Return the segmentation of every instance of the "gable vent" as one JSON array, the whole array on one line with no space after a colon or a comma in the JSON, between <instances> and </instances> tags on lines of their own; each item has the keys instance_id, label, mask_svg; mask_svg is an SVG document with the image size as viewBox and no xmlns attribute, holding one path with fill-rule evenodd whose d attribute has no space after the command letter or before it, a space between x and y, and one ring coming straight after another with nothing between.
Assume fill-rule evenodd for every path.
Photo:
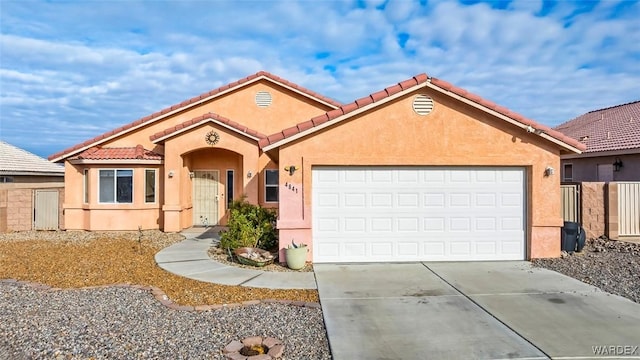
<instances>
[{"instance_id":1,"label":"gable vent","mask_svg":"<svg viewBox=\"0 0 640 360\"><path fill-rule=\"evenodd\" d=\"M270 93L265 91L260 91L256 93L255 98L255 102L258 107L265 108L271 105L272 101L272 98Z\"/></svg>"},{"instance_id":2,"label":"gable vent","mask_svg":"<svg viewBox=\"0 0 640 360\"><path fill-rule=\"evenodd\" d=\"M417 95L414 99L412 106L414 111L419 115L427 115L431 113L433 109L434 105L433 99L428 96L424 95Z\"/></svg>"}]
</instances>

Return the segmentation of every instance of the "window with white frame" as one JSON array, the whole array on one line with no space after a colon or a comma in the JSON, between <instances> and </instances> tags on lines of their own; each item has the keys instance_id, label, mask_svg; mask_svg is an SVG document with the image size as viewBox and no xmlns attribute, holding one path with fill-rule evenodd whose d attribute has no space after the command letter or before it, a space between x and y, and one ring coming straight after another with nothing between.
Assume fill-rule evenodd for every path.
<instances>
[{"instance_id":1,"label":"window with white frame","mask_svg":"<svg viewBox=\"0 0 640 360\"><path fill-rule=\"evenodd\" d=\"M83 201L85 204L89 203L89 169L84 169L83 172L83 190L84 192L83 197Z\"/></svg>"},{"instance_id":2,"label":"window with white frame","mask_svg":"<svg viewBox=\"0 0 640 360\"><path fill-rule=\"evenodd\" d=\"M156 169L145 169L145 203L156 203Z\"/></svg>"},{"instance_id":3,"label":"window with white frame","mask_svg":"<svg viewBox=\"0 0 640 360\"><path fill-rule=\"evenodd\" d=\"M271 170L265 170L265 202L279 202L278 191L278 179L279 175L277 169L273 169Z\"/></svg>"},{"instance_id":4,"label":"window with white frame","mask_svg":"<svg viewBox=\"0 0 640 360\"><path fill-rule=\"evenodd\" d=\"M133 203L133 170L129 169L101 169L99 172L99 203Z\"/></svg>"},{"instance_id":5,"label":"window with white frame","mask_svg":"<svg viewBox=\"0 0 640 360\"><path fill-rule=\"evenodd\" d=\"M564 164L563 167L563 181L573 181L573 171L572 164Z\"/></svg>"}]
</instances>

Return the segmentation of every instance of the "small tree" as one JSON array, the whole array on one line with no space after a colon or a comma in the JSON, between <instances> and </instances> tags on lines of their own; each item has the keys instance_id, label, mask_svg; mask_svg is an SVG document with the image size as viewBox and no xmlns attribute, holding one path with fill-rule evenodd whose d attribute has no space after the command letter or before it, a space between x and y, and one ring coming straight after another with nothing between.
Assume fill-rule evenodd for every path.
<instances>
[{"instance_id":1,"label":"small tree","mask_svg":"<svg viewBox=\"0 0 640 360\"><path fill-rule=\"evenodd\" d=\"M220 246L225 249L235 249L241 247L256 247L267 250L276 245L277 238L275 227L276 216L275 211L248 203L245 198L233 201L230 207L230 215L228 225L228 230L221 234Z\"/></svg>"}]
</instances>

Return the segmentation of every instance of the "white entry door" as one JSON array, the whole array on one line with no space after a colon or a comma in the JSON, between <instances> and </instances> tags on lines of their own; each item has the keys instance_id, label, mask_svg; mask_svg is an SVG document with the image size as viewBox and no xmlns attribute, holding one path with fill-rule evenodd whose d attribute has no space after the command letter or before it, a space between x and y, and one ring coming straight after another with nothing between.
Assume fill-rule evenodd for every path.
<instances>
[{"instance_id":1,"label":"white entry door","mask_svg":"<svg viewBox=\"0 0 640 360\"><path fill-rule=\"evenodd\" d=\"M312 169L312 230L314 246L313 262L447 261L474 260L525 260L525 172L523 168L472 167L468 168L440 167L320 167Z\"/></svg>"},{"instance_id":2,"label":"white entry door","mask_svg":"<svg viewBox=\"0 0 640 360\"><path fill-rule=\"evenodd\" d=\"M193 226L213 226L218 224L219 219L218 215L219 199L218 191L219 181L219 173L216 169L209 171L195 171L193 181Z\"/></svg>"}]
</instances>

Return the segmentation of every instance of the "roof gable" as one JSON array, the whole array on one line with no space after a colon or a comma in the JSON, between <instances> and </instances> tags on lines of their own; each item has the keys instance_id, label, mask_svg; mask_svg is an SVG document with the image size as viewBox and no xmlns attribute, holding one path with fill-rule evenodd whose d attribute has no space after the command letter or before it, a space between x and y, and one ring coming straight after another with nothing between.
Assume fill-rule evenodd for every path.
<instances>
[{"instance_id":1,"label":"roof gable","mask_svg":"<svg viewBox=\"0 0 640 360\"><path fill-rule=\"evenodd\" d=\"M177 113L209 101L215 98L252 84L261 80L265 80L284 88L299 94L314 101L332 108L340 107L340 103L331 99L265 71L261 71L237 81L227 84L218 88L194 97L139 119L133 122L110 131L51 155L47 158L54 162L60 161L66 158L104 142L165 118Z\"/></svg>"},{"instance_id":2,"label":"roof gable","mask_svg":"<svg viewBox=\"0 0 640 360\"><path fill-rule=\"evenodd\" d=\"M559 132L500 106L477 95L468 92L445 81L433 77L429 77L423 73L374 93L321 115L274 134L268 136L260 141L260 145L263 151L268 151L348 119L361 113L375 108L383 104L421 88L427 87L466 103L523 129L530 133L534 133L547 140L553 142L569 151L579 153L586 148L583 144Z\"/></svg>"},{"instance_id":3,"label":"roof gable","mask_svg":"<svg viewBox=\"0 0 640 360\"><path fill-rule=\"evenodd\" d=\"M64 176L64 167L53 163L32 153L0 140L0 174L13 175L29 175Z\"/></svg>"},{"instance_id":4,"label":"roof gable","mask_svg":"<svg viewBox=\"0 0 640 360\"><path fill-rule=\"evenodd\" d=\"M181 133L200 126L206 123L212 122L229 129L235 132L250 138L256 141L266 137L265 135L219 115L212 113L208 113L171 127L150 136L150 140L155 143L157 143L177 135Z\"/></svg>"},{"instance_id":5,"label":"roof gable","mask_svg":"<svg viewBox=\"0 0 640 360\"><path fill-rule=\"evenodd\" d=\"M555 127L556 130L586 145L586 153L635 149L640 149L640 101L637 101L597 110L591 111Z\"/></svg>"}]
</instances>

